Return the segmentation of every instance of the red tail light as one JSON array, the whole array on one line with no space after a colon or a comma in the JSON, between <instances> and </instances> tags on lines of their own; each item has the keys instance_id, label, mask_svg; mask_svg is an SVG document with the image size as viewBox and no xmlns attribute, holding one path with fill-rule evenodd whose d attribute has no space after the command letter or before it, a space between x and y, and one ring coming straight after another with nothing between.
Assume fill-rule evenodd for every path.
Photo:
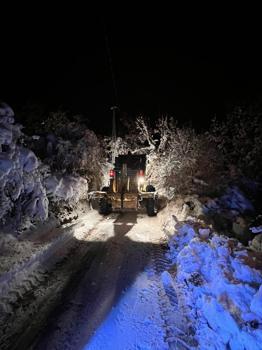
<instances>
[{"instance_id":1,"label":"red tail light","mask_svg":"<svg viewBox=\"0 0 262 350\"><path fill-rule=\"evenodd\" d=\"M110 178L114 178L115 176L115 171L114 170L110 170L109 174Z\"/></svg>"}]
</instances>

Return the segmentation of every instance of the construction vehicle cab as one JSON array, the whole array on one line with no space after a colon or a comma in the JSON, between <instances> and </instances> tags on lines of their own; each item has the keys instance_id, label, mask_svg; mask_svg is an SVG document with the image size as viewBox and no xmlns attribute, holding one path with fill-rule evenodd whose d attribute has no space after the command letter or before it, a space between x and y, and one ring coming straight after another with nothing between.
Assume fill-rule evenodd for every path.
<instances>
[{"instance_id":1,"label":"construction vehicle cab","mask_svg":"<svg viewBox=\"0 0 262 350\"><path fill-rule=\"evenodd\" d=\"M103 187L101 191L97 191L94 195L99 198L99 213L105 215L113 211L126 211L137 210L145 208L149 216L154 216L157 212L157 194L153 186L145 183L146 159L146 155L122 155L117 157L116 156L114 168L110 170L110 179L109 186Z\"/></svg>"}]
</instances>

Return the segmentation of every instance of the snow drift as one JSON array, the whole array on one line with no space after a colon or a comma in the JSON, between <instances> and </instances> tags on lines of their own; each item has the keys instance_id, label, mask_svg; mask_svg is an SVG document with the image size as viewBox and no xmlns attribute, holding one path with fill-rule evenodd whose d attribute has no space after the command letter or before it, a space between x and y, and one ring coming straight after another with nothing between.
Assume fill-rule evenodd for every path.
<instances>
[{"instance_id":1,"label":"snow drift","mask_svg":"<svg viewBox=\"0 0 262 350\"><path fill-rule=\"evenodd\" d=\"M176 233L170 240L168 257L176 267L176 272L173 276L175 288L180 301L181 306L190 319L195 323L196 335L201 350L210 349L261 349L262 337L262 274L256 267L256 258L240 244L237 240L211 233L209 229L200 227L199 223L193 222L181 223Z\"/></svg>"}]
</instances>

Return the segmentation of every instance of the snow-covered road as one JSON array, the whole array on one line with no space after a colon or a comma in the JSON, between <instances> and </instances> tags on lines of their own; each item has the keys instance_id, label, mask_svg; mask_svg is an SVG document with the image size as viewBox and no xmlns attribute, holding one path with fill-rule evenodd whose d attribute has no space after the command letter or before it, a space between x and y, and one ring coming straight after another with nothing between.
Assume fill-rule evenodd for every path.
<instances>
[{"instance_id":1,"label":"snow-covered road","mask_svg":"<svg viewBox=\"0 0 262 350\"><path fill-rule=\"evenodd\" d=\"M47 327L32 347L34 349L164 349L168 349L168 337L163 302L165 291L162 283L160 269L166 267L164 255L162 248L164 238L158 219L132 213L114 214L98 224L91 234L81 241L83 245L89 245L88 256L93 256L82 265L59 307L55 309L48 321Z\"/></svg>"},{"instance_id":2,"label":"snow-covered road","mask_svg":"<svg viewBox=\"0 0 262 350\"><path fill-rule=\"evenodd\" d=\"M157 218L150 218L134 213L126 213L124 214L114 214L99 223L92 234L82 241L83 245L90 245L89 254L93 257L91 263L82 266L79 277L63 300L63 305L59 307L41 338L34 347L38 349L59 349L63 348L76 349L130 349L145 348L165 349L163 328L162 327L163 321L159 310L158 293L152 261L152 254L154 247L160 244L163 239Z\"/></svg>"},{"instance_id":3,"label":"snow-covered road","mask_svg":"<svg viewBox=\"0 0 262 350\"><path fill-rule=\"evenodd\" d=\"M7 317L7 323L13 321L13 326L6 329L5 341L2 348L25 349L148 349L188 348L184 341L186 332L185 327L186 321L179 315L175 295L169 292L169 283L162 272L168 268L168 262L164 256L165 238L158 217L150 218L145 215L132 212L119 214L113 214L106 218L102 218L90 211L81 223L70 229L71 239L62 239L49 258L50 269L44 275L42 280L17 302L11 321Z\"/></svg>"},{"instance_id":4,"label":"snow-covered road","mask_svg":"<svg viewBox=\"0 0 262 350\"><path fill-rule=\"evenodd\" d=\"M39 350L68 349L95 350L112 349L116 350L151 349L161 350L170 349L203 349L207 350L234 349L261 349L261 262L261 256L247 249L236 240L219 235L194 218L180 221L167 210L152 218L136 213L112 214L105 218L92 211L85 214L75 223L46 234L21 237L19 241L8 238L1 248L0 265L0 349Z\"/></svg>"}]
</instances>

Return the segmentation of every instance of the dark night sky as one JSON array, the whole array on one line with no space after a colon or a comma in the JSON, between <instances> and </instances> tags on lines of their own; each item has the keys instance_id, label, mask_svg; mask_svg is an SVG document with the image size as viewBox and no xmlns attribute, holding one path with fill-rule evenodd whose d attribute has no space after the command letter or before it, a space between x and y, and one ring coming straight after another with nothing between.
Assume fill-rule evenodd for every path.
<instances>
[{"instance_id":1,"label":"dark night sky","mask_svg":"<svg viewBox=\"0 0 262 350\"><path fill-rule=\"evenodd\" d=\"M103 131L110 127L111 120L110 107L114 102L112 84L105 43L105 31L108 35L116 79L121 112L133 117L142 112L148 117L154 117L160 114L170 114L182 122L192 121L193 125L203 127L215 114L222 118L232 105L252 101L261 96L262 69L259 33L255 27L246 24L245 18L234 22L230 16L227 20L214 20L211 14L208 21L187 16L185 20L179 21L179 14L168 16L168 10L153 16L141 14L125 10L121 15L106 12L73 12L63 16L59 12L48 12L44 16L39 8L38 13L10 21L2 25L1 32L5 34L2 38L0 99L5 100L17 110L29 100L44 105L47 110L54 110L61 106L75 113L83 113L90 121L92 126Z\"/></svg>"}]
</instances>

